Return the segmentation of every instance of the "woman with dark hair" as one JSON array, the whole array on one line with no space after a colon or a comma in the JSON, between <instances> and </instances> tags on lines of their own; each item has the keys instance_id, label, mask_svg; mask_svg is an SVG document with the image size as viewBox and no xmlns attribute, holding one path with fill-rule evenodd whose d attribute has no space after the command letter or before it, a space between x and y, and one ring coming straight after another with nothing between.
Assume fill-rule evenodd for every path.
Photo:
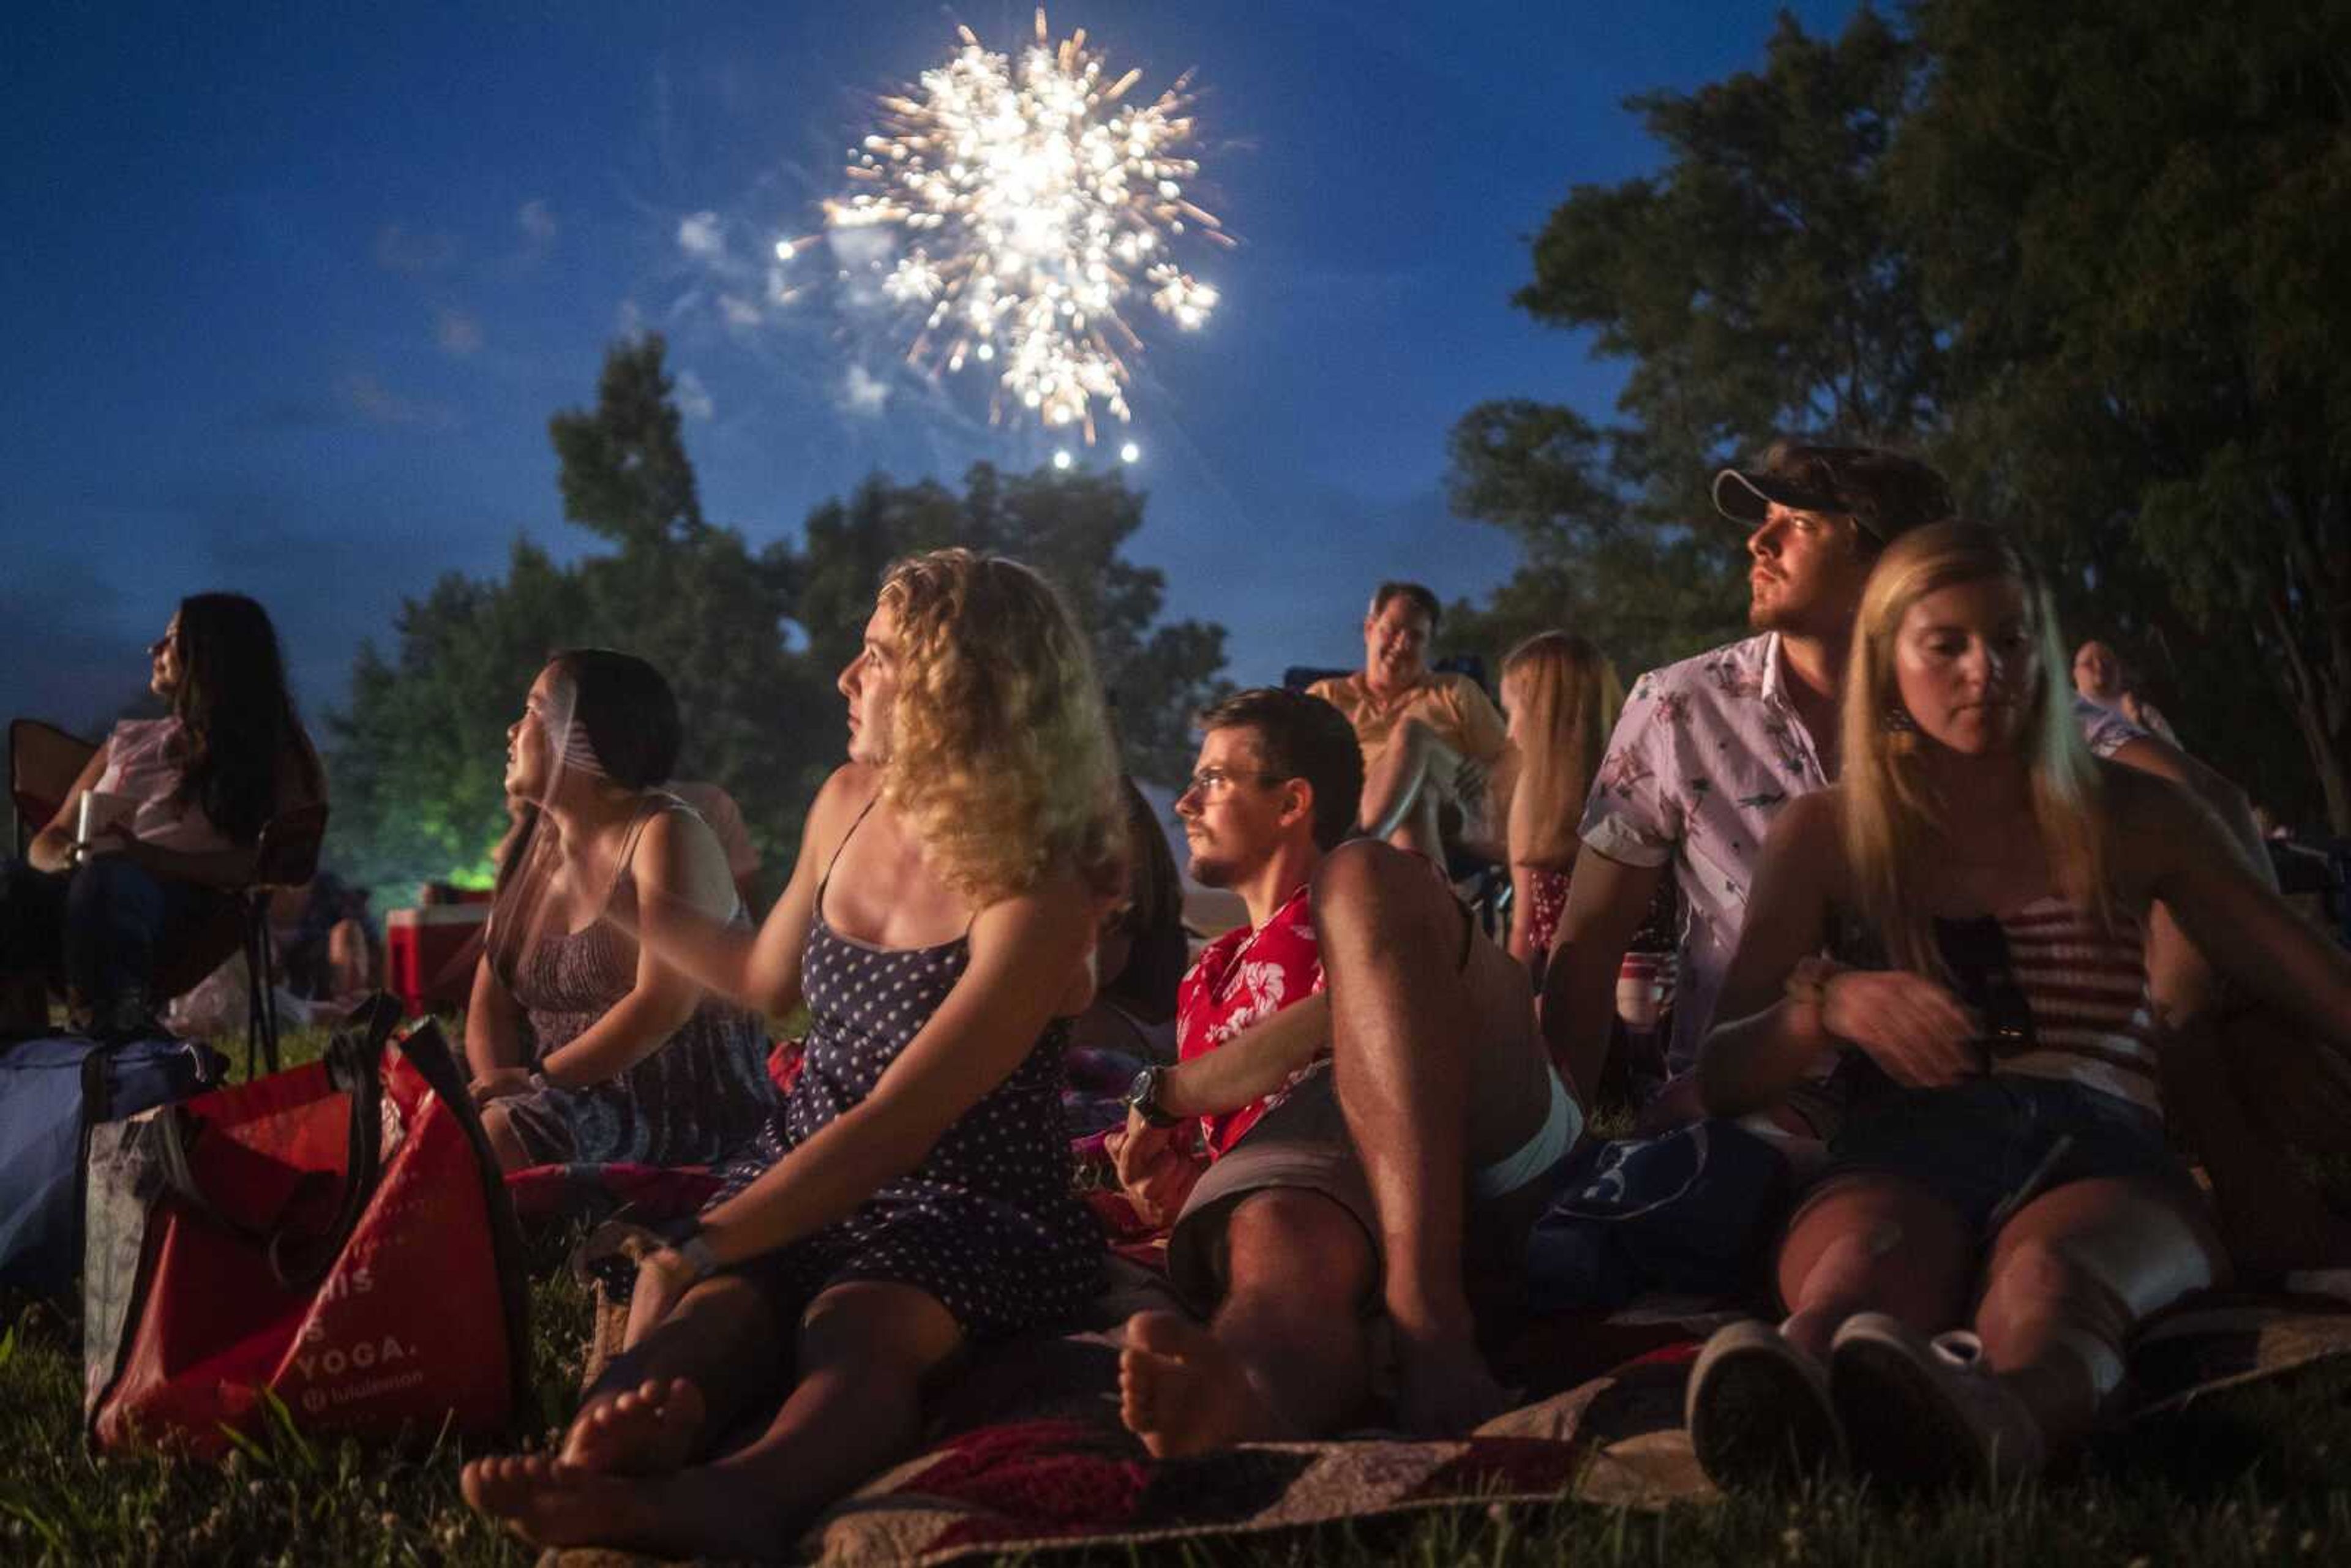
<instances>
[{"instance_id":1,"label":"woman with dark hair","mask_svg":"<svg viewBox=\"0 0 2351 1568\"><path fill-rule=\"evenodd\" d=\"M901 561L886 576L857 654L842 674L849 758L816 795L789 883L755 939L685 912L656 927L652 900L640 903L643 939L721 990L778 1013L806 1004L810 1020L802 1067L778 1115L693 1228L638 1263L626 1343L590 1391L556 1453L476 1458L463 1472L467 1501L538 1546L599 1543L670 1557L768 1558L786 1550L819 1509L921 1444L925 1406L977 1346L1080 1312L1101 1284L1102 1236L1076 1197L1059 1092L1070 1018L1089 999L1086 957L1106 907L1125 894L1125 831L1112 741L1085 639L1048 583L1018 563L950 549Z\"/></svg>"},{"instance_id":2,"label":"woman with dark hair","mask_svg":"<svg viewBox=\"0 0 2351 1568\"><path fill-rule=\"evenodd\" d=\"M277 635L266 611L246 595L214 592L184 598L161 639L151 646L151 690L169 706L164 718L119 722L78 779L57 815L30 841L25 861L6 862L0 892L0 973L15 980L64 978L78 1016L104 1037L125 1038L155 1032L152 985L158 956L213 916L225 893L252 878L262 827L288 809L325 800L324 776L288 693ZM78 835L83 797L98 796L113 821L85 842ZM41 1020L28 1016L7 1022L37 1028Z\"/></svg>"},{"instance_id":3,"label":"woman with dark hair","mask_svg":"<svg viewBox=\"0 0 2351 1568\"><path fill-rule=\"evenodd\" d=\"M1181 879L1157 811L1130 777L1121 776L1121 790L1126 811L1131 854L1127 901L1108 917L1097 938L1094 961L1097 983L1093 1003L1073 1023L1072 1049L1108 1049L1151 1060L1173 1060L1176 994L1190 960L1183 917Z\"/></svg>"},{"instance_id":4,"label":"woman with dark hair","mask_svg":"<svg viewBox=\"0 0 2351 1568\"><path fill-rule=\"evenodd\" d=\"M674 768L682 738L677 706L666 680L646 661L604 649L559 653L534 683L508 737L506 784L517 818L501 854L493 913L467 1014L465 1043L486 1130L507 1169L548 1163L708 1164L750 1139L774 1103L762 1024L747 1011L718 1000L624 934L636 928L655 934L684 910L721 923L745 920L718 842L695 812L659 788Z\"/></svg>"}]
</instances>

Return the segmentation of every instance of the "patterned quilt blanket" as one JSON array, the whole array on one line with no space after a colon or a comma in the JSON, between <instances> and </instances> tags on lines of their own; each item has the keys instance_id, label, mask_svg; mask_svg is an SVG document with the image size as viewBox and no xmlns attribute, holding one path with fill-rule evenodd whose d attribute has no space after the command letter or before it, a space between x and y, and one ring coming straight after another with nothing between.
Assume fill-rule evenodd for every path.
<instances>
[{"instance_id":1,"label":"patterned quilt blanket","mask_svg":"<svg viewBox=\"0 0 2351 1568\"><path fill-rule=\"evenodd\" d=\"M1429 1443L1369 1431L1326 1442L1249 1445L1203 1458L1153 1461L1116 1421L1114 1333L1013 1345L965 1385L930 1450L875 1479L825 1516L798 1544L800 1554L830 1563L940 1563L1056 1546L1134 1544L1228 1536L1441 1508L1574 1498L1653 1506L1704 1487L1685 1444L1656 1440L1660 1433L1679 1437L1680 1392L1690 1355L1679 1347L1639 1358L1566 1393L1527 1406L1465 1439ZM960 1421L1008 1399L1018 1413L966 1426Z\"/></svg>"},{"instance_id":2,"label":"patterned quilt blanket","mask_svg":"<svg viewBox=\"0 0 2351 1568\"><path fill-rule=\"evenodd\" d=\"M1520 1373L1568 1381L1460 1439L1426 1442L1369 1430L1315 1443L1251 1445L1201 1458L1153 1461L1116 1420L1116 1330L1012 1341L977 1364L935 1411L926 1450L874 1478L828 1512L789 1551L824 1564L942 1563L1051 1548L1107 1547L1245 1536L1303 1526L1446 1509L1562 1500L1646 1510L1715 1497L1696 1465L1681 1426L1684 1386L1699 1342L1725 1316L1697 1301L1650 1300L1613 1313L1564 1316L1537 1324L1511 1354ZM2338 1299L2242 1295L2206 1297L2149 1323L2133 1354L2134 1419L2160 1419L2231 1386L2287 1376L2351 1354L2351 1312ZM1114 1316L1164 1300L1145 1270L1123 1266L1107 1306ZM567 1565L633 1561L609 1553L561 1553Z\"/></svg>"},{"instance_id":3,"label":"patterned quilt blanket","mask_svg":"<svg viewBox=\"0 0 2351 1568\"><path fill-rule=\"evenodd\" d=\"M1117 1327L1132 1312L1174 1304L1164 1284L1165 1238L1144 1228L1108 1183L1097 1128L1113 1123L1123 1062L1106 1062L1067 1095L1085 1194L1112 1245L1113 1282L1091 1332L1015 1340L977 1359L933 1414L925 1451L871 1479L781 1551L830 1564L936 1563L1056 1547L1103 1547L1234 1537L1347 1520L1569 1498L1611 1507L1655 1508L1712 1498L1682 1430L1683 1391L1699 1343L1731 1314L1717 1301L1646 1297L1613 1312L1569 1313L1538 1321L1499 1359L1505 1380L1528 1390L1526 1403L1462 1439L1424 1442L1371 1430L1315 1443L1249 1445L1210 1457L1155 1462L1116 1419ZM2131 1358L2133 1419L2163 1419L2233 1385L2284 1377L2351 1354L2351 1305L2339 1296L2206 1295L2144 1327ZM706 1173L549 1167L509 1178L527 1216L607 1212L620 1202L646 1220L691 1211L710 1188ZM590 1380L617 1343L622 1312L606 1300L588 1361ZM550 1557L580 1566L636 1561L620 1554L564 1552Z\"/></svg>"}]
</instances>

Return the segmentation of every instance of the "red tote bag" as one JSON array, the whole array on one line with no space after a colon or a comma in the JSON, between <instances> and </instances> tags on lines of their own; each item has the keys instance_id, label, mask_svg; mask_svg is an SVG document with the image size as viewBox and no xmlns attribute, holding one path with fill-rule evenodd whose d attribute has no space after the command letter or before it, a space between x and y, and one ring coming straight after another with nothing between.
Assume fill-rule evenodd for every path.
<instances>
[{"instance_id":1,"label":"red tote bag","mask_svg":"<svg viewBox=\"0 0 2351 1568\"><path fill-rule=\"evenodd\" d=\"M488 1433L507 1429L528 1405L527 1304L520 1238L493 1153L439 1026L429 1019L386 1049L399 1006L377 997L315 1063L94 1130L89 1149L85 1292L86 1406L94 1442L104 1450L155 1443L215 1458L231 1446L227 1429L259 1435L273 1396L304 1433Z\"/></svg>"}]
</instances>

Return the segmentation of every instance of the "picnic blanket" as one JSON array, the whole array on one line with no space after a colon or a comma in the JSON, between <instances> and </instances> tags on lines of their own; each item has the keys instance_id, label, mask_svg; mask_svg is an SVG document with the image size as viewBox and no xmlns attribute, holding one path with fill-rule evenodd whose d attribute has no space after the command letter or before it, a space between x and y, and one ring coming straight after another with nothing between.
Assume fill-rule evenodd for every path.
<instances>
[{"instance_id":1,"label":"picnic blanket","mask_svg":"<svg viewBox=\"0 0 2351 1568\"><path fill-rule=\"evenodd\" d=\"M1694 1341L1642 1355L1576 1387L1520 1407L1463 1439L1425 1442L1372 1431L1321 1442L1247 1445L1206 1457L1153 1461L1116 1420L1117 1333L1110 1331L1009 1344L964 1383L941 1413L940 1434L927 1452L883 1474L827 1512L797 1545L800 1554L830 1563L939 1563L1057 1546L1139 1544L1238 1535L1451 1507L1577 1500L1613 1505L1656 1506L1705 1488L1680 1433L1681 1395Z\"/></svg>"},{"instance_id":2,"label":"picnic blanket","mask_svg":"<svg viewBox=\"0 0 2351 1568\"><path fill-rule=\"evenodd\" d=\"M1123 1064L1104 1062L1091 1082L1069 1086L1081 1188L1112 1249L1112 1285L1084 1332L1014 1339L977 1358L932 1413L925 1451L870 1479L781 1550L828 1564L938 1563L1050 1548L1109 1547L1225 1538L1442 1509L1573 1500L1646 1510L1714 1498L1682 1428L1687 1377L1706 1335L1742 1312L1721 1300L1647 1295L1616 1308L1537 1318L1495 1356L1499 1372L1527 1401L1463 1438L1431 1442L1366 1430L1320 1442L1248 1445L1203 1458L1153 1460L1117 1418L1119 1327L1133 1312L1176 1305L1165 1281L1165 1234L1144 1226L1109 1177L1098 1128L1113 1122L1104 1088ZM2131 1419L2166 1419L2231 1387L2282 1378L2351 1354L2351 1302L2341 1293L2205 1294L2145 1324L2133 1348ZM542 1197L626 1198L633 1214L691 1211L694 1181L607 1171L539 1172ZM601 1298L586 1381L617 1351L624 1305ZM549 1554L575 1568L643 1560L602 1552Z\"/></svg>"},{"instance_id":3,"label":"picnic blanket","mask_svg":"<svg viewBox=\"0 0 2351 1568\"><path fill-rule=\"evenodd\" d=\"M935 1410L925 1452L877 1476L826 1512L789 1550L797 1557L846 1568L869 1563L942 1563L1049 1548L1111 1547L1240 1537L1305 1526L1447 1509L1569 1500L1646 1511L1717 1496L1697 1466L1681 1423L1686 1380L1703 1336L1731 1315L1697 1299L1646 1298L1616 1312L1562 1315L1533 1324L1501 1359L1540 1392L1465 1438L1432 1442L1367 1430L1318 1442L1248 1445L1207 1457L1153 1461L1117 1421L1115 1326L1011 1341L979 1359ZM2131 1420L2168 1418L2230 1388L2276 1380L2351 1354L2351 1304L2320 1295L2208 1294L2159 1317L2143 1328L2133 1355ZM1122 1262L1103 1307L1105 1322L1167 1299L1148 1269ZM567 1565L636 1561L606 1553L549 1555Z\"/></svg>"}]
</instances>

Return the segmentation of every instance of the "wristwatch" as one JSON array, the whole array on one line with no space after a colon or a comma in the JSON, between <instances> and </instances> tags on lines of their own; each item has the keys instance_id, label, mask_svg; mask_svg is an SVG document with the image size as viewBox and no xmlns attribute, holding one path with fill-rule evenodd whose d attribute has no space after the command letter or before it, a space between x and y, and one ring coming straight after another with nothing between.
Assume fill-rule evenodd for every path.
<instances>
[{"instance_id":1,"label":"wristwatch","mask_svg":"<svg viewBox=\"0 0 2351 1568\"><path fill-rule=\"evenodd\" d=\"M1181 1119L1165 1110L1159 1103L1160 1087L1168 1071L1164 1064L1151 1063L1142 1067L1132 1082L1126 1098L1127 1105L1140 1114L1148 1125L1164 1128L1177 1125Z\"/></svg>"},{"instance_id":2,"label":"wristwatch","mask_svg":"<svg viewBox=\"0 0 2351 1568\"><path fill-rule=\"evenodd\" d=\"M721 1266L712 1251L706 1238L698 1226L672 1248L688 1265L691 1271L689 1284L698 1284L718 1271Z\"/></svg>"}]
</instances>

